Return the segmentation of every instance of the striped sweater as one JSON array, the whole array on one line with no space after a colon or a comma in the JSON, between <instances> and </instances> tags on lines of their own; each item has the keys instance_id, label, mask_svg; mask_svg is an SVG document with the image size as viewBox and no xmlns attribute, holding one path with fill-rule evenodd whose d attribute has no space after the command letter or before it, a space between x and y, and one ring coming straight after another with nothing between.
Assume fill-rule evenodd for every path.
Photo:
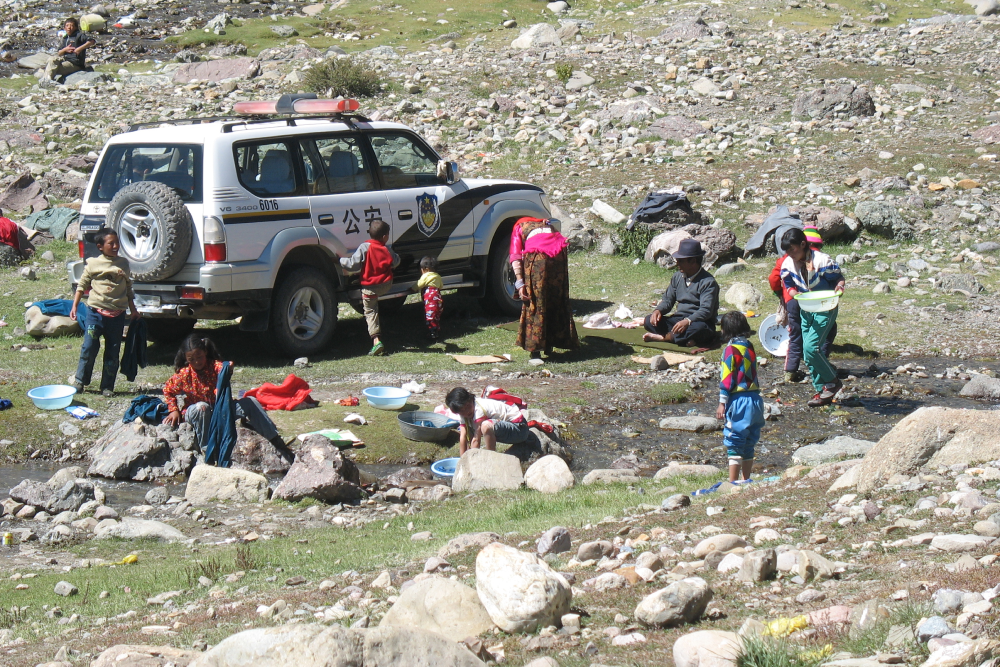
<instances>
[{"instance_id":1,"label":"striped sweater","mask_svg":"<svg viewBox=\"0 0 1000 667\"><path fill-rule=\"evenodd\" d=\"M793 259L786 255L781 265L780 274L784 289L794 289L800 293L813 291L832 290L840 283L845 280L841 268L830 256L822 252L813 250L812 255L813 270L806 275L801 275Z\"/></svg>"},{"instance_id":2,"label":"striped sweater","mask_svg":"<svg viewBox=\"0 0 1000 667\"><path fill-rule=\"evenodd\" d=\"M738 336L729 341L724 351L721 363L720 395L719 400L720 404L728 404L731 394L743 392L758 392L756 353L753 346L746 337Z\"/></svg>"}]
</instances>

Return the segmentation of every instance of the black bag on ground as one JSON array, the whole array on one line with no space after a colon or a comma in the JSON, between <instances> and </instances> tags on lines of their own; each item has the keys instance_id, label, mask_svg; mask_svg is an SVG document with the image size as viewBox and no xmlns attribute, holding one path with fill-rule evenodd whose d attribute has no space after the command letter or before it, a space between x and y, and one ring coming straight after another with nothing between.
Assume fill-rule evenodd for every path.
<instances>
[{"instance_id":1,"label":"black bag on ground","mask_svg":"<svg viewBox=\"0 0 1000 667\"><path fill-rule=\"evenodd\" d=\"M636 209L626 227L630 231L636 222L649 224L659 222L665 218L668 211L680 210L689 215L693 213L691 205L684 193L650 192Z\"/></svg>"}]
</instances>

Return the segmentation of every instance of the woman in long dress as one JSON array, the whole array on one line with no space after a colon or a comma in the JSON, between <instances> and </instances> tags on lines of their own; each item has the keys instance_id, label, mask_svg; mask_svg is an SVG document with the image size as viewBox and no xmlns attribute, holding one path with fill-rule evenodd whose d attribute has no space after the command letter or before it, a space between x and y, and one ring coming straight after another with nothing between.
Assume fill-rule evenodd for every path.
<instances>
[{"instance_id":1,"label":"woman in long dress","mask_svg":"<svg viewBox=\"0 0 1000 667\"><path fill-rule=\"evenodd\" d=\"M525 216L517 221L511 235L510 259L516 278L515 286L523 303L517 345L529 352L532 358L539 358L542 351L549 355L553 348L576 349L579 343L569 300L568 254L566 238L550 225L550 221Z\"/></svg>"}]
</instances>

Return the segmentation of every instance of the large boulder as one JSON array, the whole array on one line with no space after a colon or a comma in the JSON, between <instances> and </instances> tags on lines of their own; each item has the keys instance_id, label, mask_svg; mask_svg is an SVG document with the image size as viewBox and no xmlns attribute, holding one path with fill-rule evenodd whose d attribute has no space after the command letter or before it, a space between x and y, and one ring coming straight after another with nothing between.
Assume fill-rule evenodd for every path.
<instances>
[{"instance_id":1,"label":"large boulder","mask_svg":"<svg viewBox=\"0 0 1000 667\"><path fill-rule=\"evenodd\" d=\"M531 26L518 37L512 41L511 46L517 49L527 49L550 46L562 46L562 41L555 27L546 23L539 23Z\"/></svg>"},{"instance_id":2,"label":"large boulder","mask_svg":"<svg viewBox=\"0 0 1000 667\"><path fill-rule=\"evenodd\" d=\"M201 651L174 648L170 646L129 645L116 645L103 651L94 661L90 663L90 667L186 667L198 657L202 655Z\"/></svg>"},{"instance_id":3,"label":"large boulder","mask_svg":"<svg viewBox=\"0 0 1000 667\"><path fill-rule=\"evenodd\" d=\"M946 273L941 275L936 286L940 290L946 293L951 293L955 291L964 292L970 295L975 295L983 291L983 287L974 275L970 273Z\"/></svg>"},{"instance_id":4,"label":"large boulder","mask_svg":"<svg viewBox=\"0 0 1000 667\"><path fill-rule=\"evenodd\" d=\"M978 374L973 376L963 387L960 392L960 395L967 398L996 400L1000 400L1000 378L994 378L984 375Z\"/></svg>"},{"instance_id":5,"label":"large boulder","mask_svg":"<svg viewBox=\"0 0 1000 667\"><path fill-rule=\"evenodd\" d=\"M459 582L441 577L433 577L416 583L406 588L380 622L380 627L391 626L413 627L437 633L457 643L469 636L477 636L493 628L493 623L475 590Z\"/></svg>"},{"instance_id":6,"label":"large boulder","mask_svg":"<svg viewBox=\"0 0 1000 667\"><path fill-rule=\"evenodd\" d=\"M674 40L683 41L688 41L711 35L711 30L702 18L698 18L679 21L665 28L659 35L660 41L666 43Z\"/></svg>"},{"instance_id":7,"label":"large boulder","mask_svg":"<svg viewBox=\"0 0 1000 667\"><path fill-rule=\"evenodd\" d=\"M560 624L561 617L568 612L572 597L571 587L563 576L555 572L542 560L534 554L522 552L500 543L493 543L484 548L478 555L476 561L476 585L480 599L494 623L506 632L531 632L540 627Z\"/></svg>"},{"instance_id":8,"label":"large boulder","mask_svg":"<svg viewBox=\"0 0 1000 667\"><path fill-rule=\"evenodd\" d=\"M857 458L866 454L877 444L871 441L856 439L849 436L838 435L821 443L803 446L795 451L792 455L793 462L800 465L815 466L833 461Z\"/></svg>"},{"instance_id":9,"label":"large boulder","mask_svg":"<svg viewBox=\"0 0 1000 667\"><path fill-rule=\"evenodd\" d=\"M755 287L748 283L737 282L731 285L726 292L724 297L725 301L737 310L743 312L755 310L764 301L764 295Z\"/></svg>"},{"instance_id":10,"label":"large boulder","mask_svg":"<svg viewBox=\"0 0 1000 667\"><path fill-rule=\"evenodd\" d=\"M92 462L87 474L91 476L139 481L147 481L187 473L195 465L195 454L187 448L194 442L190 425L182 424L177 431L143 424L138 420L131 423L115 422L88 452Z\"/></svg>"},{"instance_id":11,"label":"large boulder","mask_svg":"<svg viewBox=\"0 0 1000 667\"><path fill-rule=\"evenodd\" d=\"M47 508L53 493L53 489L43 482L25 479L15 486L9 489L9 494L10 498L17 502L37 508Z\"/></svg>"},{"instance_id":12,"label":"large boulder","mask_svg":"<svg viewBox=\"0 0 1000 667\"><path fill-rule=\"evenodd\" d=\"M53 492L46 509L53 514L65 511L77 511L85 503L95 499L95 489L92 482L82 479L75 479L66 482L63 486Z\"/></svg>"},{"instance_id":13,"label":"large boulder","mask_svg":"<svg viewBox=\"0 0 1000 667\"><path fill-rule=\"evenodd\" d=\"M294 460L294 453L287 449L277 447L272 443L251 429L241 427L237 427L237 441L232 451L230 466L232 468L249 471L265 475L284 473L288 471Z\"/></svg>"},{"instance_id":14,"label":"large boulder","mask_svg":"<svg viewBox=\"0 0 1000 667\"><path fill-rule=\"evenodd\" d=\"M313 435L305 439L296 454L294 463L273 493L273 497L294 502L309 497L325 502L332 503L362 499L364 492L360 485L360 476L357 466L350 460L343 457L338 449L326 437Z\"/></svg>"},{"instance_id":15,"label":"large boulder","mask_svg":"<svg viewBox=\"0 0 1000 667\"><path fill-rule=\"evenodd\" d=\"M748 546L747 542L739 535L722 533L701 540L694 548L694 556L697 558L703 558L713 551L726 552L734 549Z\"/></svg>"},{"instance_id":16,"label":"large boulder","mask_svg":"<svg viewBox=\"0 0 1000 667\"><path fill-rule=\"evenodd\" d=\"M701 415L683 415L685 416L666 417L662 418L659 423L659 428L666 430L672 430L687 431L699 433L704 432L710 432L722 430L723 426L723 422L712 417Z\"/></svg>"},{"instance_id":17,"label":"large boulder","mask_svg":"<svg viewBox=\"0 0 1000 667\"><path fill-rule=\"evenodd\" d=\"M885 202L877 201L861 201L855 207L855 216L863 229L879 236L892 239L903 239L913 237L914 227L904 220L895 207Z\"/></svg>"},{"instance_id":18,"label":"large boulder","mask_svg":"<svg viewBox=\"0 0 1000 667\"><path fill-rule=\"evenodd\" d=\"M1000 440L995 436L1000 430L1000 411L975 410L938 407L923 407L910 414L894 426L867 454L860 465L856 487L861 494L883 486L896 473L913 474L923 466L947 466L960 463L970 465L1000 459Z\"/></svg>"},{"instance_id":19,"label":"large boulder","mask_svg":"<svg viewBox=\"0 0 1000 667\"><path fill-rule=\"evenodd\" d=\"M653 627L669 627L694 622L701 617L713 596L713 591L701 577L689 577L673 583L661 590L646 596L635 609L635 618L643 624Z\"/></svg>"},{"instance_id":20,"label":"large boulder","mask_svg":"<svg viewBox=\"0 0 1000 667\"><path fill-rule=\"evenodd\" d=\"M54 490L62 488L67 482L86 477L86 470L79 466L70 466L57 470L45 483Z\"/></svg>"},{"instance_id":21,"label":"large boulder","mask_svg":"<svg viewBox=\"0 0 1000 667\"><path fill-rule=\"evenodd\" d=\"M665 140L681 141L707 132L700 122L686 117L673 115L659 118L651 123L647 129L648 133Z\"/></svg>"},{"instance_id":22,"label":"large boulder","mask_svg":"<svg viewBox=\"0 0 1000 667\"><path fill-rule=\"evenodd\" d=\"M190 663L190 667L439 667L443 665L458 667L486 667L466 647L435 633L413 628L390 626L371 629L349 629L339 625L295 624L248 630L230 636Z\"/></svg>"},{"instance_id":23,"label":"large boulder","mask_svg":"<svg viewBox=\"0 0 1000 667\"><path fill-rule=\"evenodd\" d=\"M185 494L186 500L195 505L203 505L213 501L228 501L257 503L266 501L268 494L268 480L264 476L244 470L217 467L205 464L194 467L188 480Z\"/></svg>"},{"instance_id":24,"label":"large boulder","mask_svg":"<svg viewBox=\"0 0 1000 667\"><path fill-rule=\"evenodd\" d=\"M736 633L716 630L702 630L684 635L676 640L673 647L673 658L675 667L736 667L737 659L742 651L742 639Z\"/></svg>"},{"instance_id":25,"label":"large boulder","mask_svg":"<svg viewBox=\"0 0 1000 667\"><path fill-rule=\"evenodd\" d=\"M548 455L539 459L529 467L524 476L525 483L527 487L546 494L555 494L574 486L575 481L567 463L560 457L553 455Z\"/></svg>"},{"instance_id":26,"label":"large boulder","mask_svg":"<svg viewBox=\"0 0 1000 667\"><path fill-rule=\"evenodd\" d=\"M874 102L866 89L849 83L821 88L814 91L800 94L795 100L792 111L793 117L817 118L838 117L853 117L872 116L875 112Z\"/></svg>"},{"instance_id":27,"label":"large boulder","mask_svg":"<svg viewBox=\"0 0 1000 667\"><path fill-rule=\"evenodd\" d=\"M126 517L117 523L111 524L100 523L94 530L95 537L99 539L111 538L128 539L151 539L168 542L181 541L187 539L185 535L175 528L163 522Z\"/></svg>"},{"instance_id":28,"label":"large boulder","mask_svg":"<svg viewBox=\"0 0 1000 667\"><path fill-rule=\"evenodd\" d=\"M654 480L668 479L675 476L689 477L714 476L720 474L722 470L714 466L709 465L691 464L681 464L675 461L670 463L667 467L659 469L654 476Z\"/></svg>"},{"instance_id":29,"label":"large boulder","mask_svg":"<svg viewBox=\"0 0 1000 667\"><path fill-rule=\"evenodd\" d=\"M481 448L469 449L460 459L452 483L453 490L457 492L474 491L486 489L511 490L520 488L524 482L519 459L513 456Z\"/></svg>"},{"instance_id":30,"label":"large boulder","mask_svg":"<svg viewBox=\"0 0 1000 667\"><path fill-rule=\"evenodd\" d=\"M174 84L185 84L195 80L212 82L216 83L228 79L237 79L248 80L254 78L260 72L260 64L258 60L247 57L240 58L216 60L184 64L174 71L172 80Z\"/></svg>"},{"instance_id":31,"label":"large boulder","mask_svg":"<svg viewBox=\"0 0 1000 667\"><path fill-rule=\"evenodd\" d=\"M710 266L721 258L730 258L737 249L737 238L734 232L724 228L718 228L708 225L689 224L682 228L701 244L706 254L703 266Z\"/></svg>"},{"instance_id":32,"label":"large boulder","mask_svg":"<svg viewBox=\"0 0 1000 667\"><path fill-rule=\"evenodd\" d=\"M31 305L24 313L26 334L36 338L47 337L57 337L81 334L81 329L77 320L62 316L52 316L43 314L40 308Z\"/></svg>"}]
</instances>

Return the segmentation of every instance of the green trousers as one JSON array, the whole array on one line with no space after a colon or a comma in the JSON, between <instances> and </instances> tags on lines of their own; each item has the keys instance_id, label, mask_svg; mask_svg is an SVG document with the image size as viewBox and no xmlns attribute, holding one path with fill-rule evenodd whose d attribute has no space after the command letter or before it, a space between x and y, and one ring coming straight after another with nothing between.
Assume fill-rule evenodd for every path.
<instances>
[{"instance_id":1,"label":"green trousers","mask_svg":"<svg viewBox=\"0 0 1000 667\"><path fill-rule=\"evenodd\" d=\"M812 383L817 392L822 391L823 385L832 383L837 380L836 372L824 355L821 350L836 320L838 308L823 312L808 312L801 309L801 318L803 342L803 356L806 364L810 371Z\"/></svg>"}]
</instances>

